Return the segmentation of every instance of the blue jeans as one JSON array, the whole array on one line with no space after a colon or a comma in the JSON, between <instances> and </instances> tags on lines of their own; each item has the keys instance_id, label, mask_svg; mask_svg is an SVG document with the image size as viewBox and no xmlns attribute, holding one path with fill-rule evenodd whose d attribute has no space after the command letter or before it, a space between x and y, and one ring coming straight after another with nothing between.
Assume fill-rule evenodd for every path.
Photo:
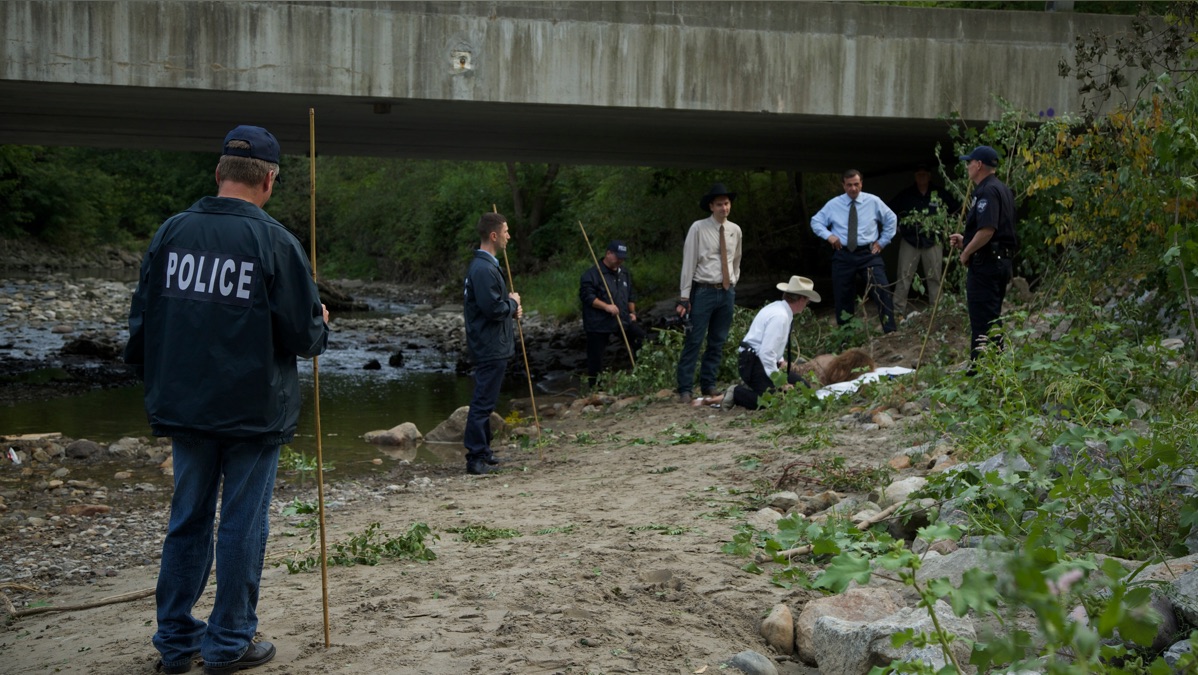
<instances>
[{"instance_id":1,"label":"blue jeans","mask_svg":"<svg viewBox=\"0 0 1198 675\"><path fill-rule=\"evenodd\" d=\"M492 456L490 416L496 408L508 359L488 360L474 365L474 390L470 404L463 438L467 464L484 461Z\"/></svg>"},{"instance_id":2,"label":"blue jeans","mask_svg":"<svg viewBox=\"0 0 1198 675\"><path fill-rule=\"evenodd\" d=\"M693 391L695 366L705 337L707 345L702 357L699 378L702 393L707 393L715 390L718 371L722 358L722 351L730 330L735 302L735 288L725 290L708 286L692 287L690 320L691 327L685 338L677 369L677 389L680 393Z\"/></svg>"},{"instance_id":3,"label":"blue jeans","mask_svg":"<svg viewBox=\"0 0 1198 675\"><path fill-rule=\"evenodd\" d=\"M173 444L174 489L167 535L164 541L156 593L158 629L152 640L165 666L183 665L198 651L207 666L222 667L237 661L251 645L257 626L256 608L269 526L269 512L279 456L279 446L226 440L184 440L176 438ZM207 623L192 616L192 609L206 588L215 556L217 581L214 604ZM221 505L214 557L213 533L218 491Z\"/></svg>"}]
</instances>

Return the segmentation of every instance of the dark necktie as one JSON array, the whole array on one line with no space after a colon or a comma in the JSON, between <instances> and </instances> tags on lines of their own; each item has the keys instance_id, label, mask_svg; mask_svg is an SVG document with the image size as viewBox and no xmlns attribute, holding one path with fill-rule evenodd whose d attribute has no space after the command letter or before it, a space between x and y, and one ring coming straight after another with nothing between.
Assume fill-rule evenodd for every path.
<instances>
[{"instance_id":1,"label":"dark necktie","mask_svg":"<svg viewBox=\"0 0 1198 675\"><path fill-rule=\"evenodd\" d=\"M852 253L857 247L858 223L858 217L855 200L851 200L848 215L848 238L847 247Z\"/></svg>"},{"instance_id":2,"label":"dark necktie","mask_svg":"<svg viewBox=\"0 0 1198 675\"><path fill-rule=\"evenodd\" d=\"M730 286L730 274L727 259L727 250L724 235L725 232L723 224L719 226L719 251L721 266L722 284L723 290L728 290Z\"/></svg>"}]
</instances>

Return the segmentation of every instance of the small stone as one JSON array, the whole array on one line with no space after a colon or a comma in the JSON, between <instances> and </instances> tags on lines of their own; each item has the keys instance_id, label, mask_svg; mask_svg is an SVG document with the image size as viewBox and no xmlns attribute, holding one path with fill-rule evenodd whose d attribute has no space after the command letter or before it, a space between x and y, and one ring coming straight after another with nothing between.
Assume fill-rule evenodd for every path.
<instances>
[{"instance_id":1,"label":"small stone","mask_svg":"<svg viewBox=\"0 0 1198 675\"><path fill-rule=\"evenodd\" d=\"M912 464L909 456L903 454L891 458L887 463L890 468L900 471L910 468Z\"/></svg>"},{"instance_id":2,"label":"small stone","mask_svg":"<svg viewBox=\"0 0 1198 675\"><path fill-rule=\"evenodd\" d=\"M784 604L777 604L762 622L760 629L761 635L769 645L779 652L785 654L794 654L794 623L793 616L789 608Z\"/></svg>"}]
</instances>

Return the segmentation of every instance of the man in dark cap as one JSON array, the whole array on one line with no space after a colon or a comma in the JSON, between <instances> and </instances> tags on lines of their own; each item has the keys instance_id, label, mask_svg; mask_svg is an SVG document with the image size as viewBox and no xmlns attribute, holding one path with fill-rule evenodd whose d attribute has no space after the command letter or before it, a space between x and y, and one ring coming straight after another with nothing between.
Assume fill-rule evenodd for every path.
<instances>
[{"instance_id":1,"label":"man in dark cap","mask_svg":"<svg viewBox=\"0 0 1198 675\"><path fill-rule=\"evenodd\" d=\"M685 239L680 284L680 298L675 309L680 317L690 316L691 329L686 335L677 368L677 389L681 403L690 403L693 397L695 368L705 337L707 345L703 353L699 376L701 390L704 395L716 395L716 377L722 357L722 350L731 326L735 301L735 285L739 277L742 252L742 235L740 226L727 219L736 193L730 191L721 183L715 183L699 201L700 208L710 213L710 217L693 222Z\"/></svg>"},{"instance_id":2,"label":"man in dark cap","mask_svg":"<svg viewBox=\"0 0 1198 675\"><path fill-rule=\"evenodd\" d=\"M992 328L1001 327L1001 312L1007 286L1013 276L1013 257L1019 246L1016 230L1014 194L994 175L999 159L997 152L990 146L978 146L968 155L959 156L960 160L967 162L968 177L975 185L966 220L965 232L950 234L950 245L961 250L959 261L968 270L966 288L971 330L971 361L976 360L980 349L985 345ZM994 343L997 348L1002 348L1001 334L995 334Z\"/></svg>"},{"instance_id":3,"label":"man in dark cap","mask_svg":"<svg viewBox=\"0 0 1198 675\"><path fill-rule=\"evenodd\" d=\"M636 322L635 294L629 272L623 263L628 255L628 246L622 241L614 240L609 243L605 254L598 266L589 268L581 277L579 294L582 307L583 326L586 333L587 373L590 386L595 387L597 377L603 368L603 357L612 334L621 334L627 337L629 347L635 354L643 342L646 333Z\"/></svg>"},{"instance_id":4,"label":"man in dark cap","mask_svg":"<svg viewBox=\"0 0 1198 675\"><path fill-rule=\"evenodd\" d=\"M296 360L322 354L328 343L327 313L320 300L309 262L298 239L263 210L279 174L280 148L274 136L261 127L239 126L226 136L215 174L219 192L167 220L157 231L144 258L129 317L129 340L123 357L145 376L145 407L154 435L172 437L174 490L156 590L158 628L152 640L161 655L160 670L166 673L189 673L195 656L202 656L207 675L221 675L265 664L276 655L270 642L253 643L258 623L256 610L280 445L293 440L301 402ZM215 598L207 623L193 616L192 609L206 589L214 557L217 575ZM214 552L214 523L218 496L221 507Z\"/></svg>"}]
</instances>

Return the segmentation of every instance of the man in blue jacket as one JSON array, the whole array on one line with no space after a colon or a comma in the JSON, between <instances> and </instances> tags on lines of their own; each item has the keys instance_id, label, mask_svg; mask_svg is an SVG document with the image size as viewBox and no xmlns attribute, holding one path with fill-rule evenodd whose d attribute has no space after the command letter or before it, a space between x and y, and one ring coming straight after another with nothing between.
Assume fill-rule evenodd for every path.
<instances>
[{"instance_id":1,"label":"man in blue jacket","mask_svg":"<svg viewBox=\"0 0 1198 675\"><path fill-rule=\"evenodd\" d=\"M467 474L484 475L493 471L493 466L498 463L490 446L492 439L490 416L496 407L507 364L514 354L513 319L523 316L519 294L508 291L496 254L506 249L510 236L506 217L497 213L484 213L477 224L480 243L468 268L464 292L464 316L468 350L474 365L474 390L468 413L463 442L466 450Z\"/></svg>"},{"instance_id":2,"label":"man in blue jacket","mask_svg":"<svg viewBox=\"0 0 1198 675\"><path fill-rule=\"evenodd\" d=\"M627 337L628 345L634 353L638 351L645 337L645 331L636 322L636 296L632 285L630 273L624 264L628 254L627 244L618 240L612 240L598 266L589 267L581 276L579 293L582 309L583 328L586 334L587 373L590 386L595 387L598 374L603 370L603 357L612 334L621 334Z\"/></svg>"},{"instance_id":3,"label":"man in blue jacket","mask_svg":"<svg viewBox=\"0 0 1198 675\"><path fill-rule=\"evenodd\" d=\"M256 610L280 445L290 441L296 431L301 400L296 361L323 353L328 343L327 311L321 303L308 260L298 239L264 211L279 173L280 148L274 136L261 127L239 126L227 134L215 175L219 195L204 198L166 221L157 231L144 258L129 317L129 340L123 357L144 375L146 412L154 435L173 438L174 491L156 591L158 629L152 641L161 655L162 673L189 673L194 657L201 655L207 675L222 675L264 664L272 659L276 649L270 642L253 643L258 624ZM194 606L205 590L215 557L218 584L207 623L191 615ZM222 504L214 552L214 522L218 494Z\"/></svg>"}]
</instances>

